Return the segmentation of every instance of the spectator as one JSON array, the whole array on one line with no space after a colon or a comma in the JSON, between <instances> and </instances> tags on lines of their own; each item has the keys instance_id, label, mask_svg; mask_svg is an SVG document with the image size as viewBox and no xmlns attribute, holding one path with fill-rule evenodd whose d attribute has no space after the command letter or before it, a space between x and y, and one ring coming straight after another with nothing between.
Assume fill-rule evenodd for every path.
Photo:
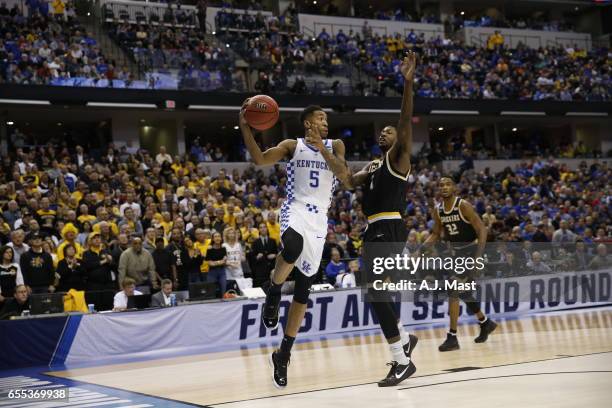
<instances>
[{"instance_id":1,"label":"spectator","mask_svg":"<svg viewBox=\"0 0 612 408\"><path fill-rule=\"evenodd\" d=\"M207 282L216 283L219 285L221 296L226 292L227 285L225 268L227 261L227 255L226 248L222 246L223 240L222 235L218 232L213 232L212 237L211 246L209 247L205 258L209 266L209 271L207 277Z\"/></svg>"},{"instance_id":2,"label":"spectator","mask_svg":"<svg viewBox=\"0 0 612 408\"><path fill-rule=\"evenodd\" d=\"M504 38L500 31L496 30L495 29L494 33L489 36L487 40L487 47L489 50L493 50L500 47L504 44Z\"/></svg>"},{"instance_id":3,"label":"spectator","mask_svg":"<svg viewBox=\"0 0 612 408\"><path fill-rule=\"evenodd\" d=\"M0 319L8 319L14 316L21 316L25 310L30 310L29 297L27 286L23 285L18 285L15 289L15 296L7 300L4 305L0 313Z\"/></svg>"},{"instance_id":4,"label":"spectator","mask_svg":"<svg viewBox=\"0 0 612 408\"><path fill-rule=\"evenodd\" d=\"M115 294L113 302L113 311L122 311L127 309L128 305L128 298L131 296L136 296L144 294L136 289L136 285L134 280L128 277L126 277L122 282L121 286L123 290Z\"/></svg>"},{"instance_id":5,"label":"spectator","mask_svg":"<svg viewBox=\"0 0 612 408\"><path fill-rule=\"evenodd\" d=\"M79 290L80 291L85 290L85 272L82 264L80 260L76 258L76 249L73 244L69 244L64 247L65 258L58 262L57 272L60 276L59 284L57 290L61 292L67 292L71 289Z\"/></svg>"},{"instance_id":6,"label":"spectator","mask_svg":"<svg viewBox=\"0 0 612 408\"><path fill-rule=\"evenodd\" d=\"M271 210L267 215L267 219L266 226L268 231L269 237L275 241L278 246L280 243L280 225L277 221L277 214Z\"/></svg>"},{"instance_id":7,"label":"spectator","mask_svg":"<svg viewBox=\"0 0 612 408\"><path fill-rule=\"evenodd\" d=\"M346 273L347 268L344 262L341 260L339 251L334 248L331 251L331 259L326 267L325 272L328 282L335 285L337 275L341 273L343 274Z\"/></svg>"},{"instance_id":8,"label":"spectator","mask_svg":"<svg viewBox=\"0 0 612 408\"><path fill-rule=\"evenodd\" d=\"M165 241L162 237L155 238L155 249L151 252L155 265L155 269L160 278L170 280L178 283L178 276L173 254L171 250L164 245Z\"/></svg>"},{"instance_id":9,"label":"spectator","mask_svg":"<svg viewBox=\"0 0 612 408\"><path fill-rule=\"evenodd\" d=\"M142 239L138 237L133 237L130 248L126 249L120 256L118 269L119 275L119 283L122 284L123 280L129 277L134 284L141 287L153 287L154 290L159 288L157 280L154 261L152 255L147 251L142 249Z\"/></svg>"},{"instance_id":10,"label":"spectator","mask_svg":"<svg viewBox=\"0 0 612 408\"><path fill-rule=\"evenodd\" d=\"M266 224L259 224L259 238L254 241L250 253L250 261L254 287L261 287L265 282L270 280L270 274L273 269L278 250L276 242L269 237Z\"/></svg>"},{"instance_id":11,"label":"spectator","mask_svg":"<svg viewBox=\"0 0 612 408\"><path fill-rule=\"evenodd\" d=\"M192 283L201 282L202 280L201 266L204 260L204 256L202 254L196 247L191 237L187 235L184 239L184 243L181 255L182 265L178 268L179 272L179 287L183 290L188 289L188 283Z\"/></svg>"},{"instance_id":12,"label":"spectator","mask_svg":"<svg viewBox=\"0 0 612 408\"><path fill-rule=\"evenodd\" d=\"M340 254L340 258L344 258L345 256L343 249L337 242L336 234L332 232L328 232L324 246L322 257L322 260L326 261L330 261L332 255L331 250L336 249Z\"/></svg>"},{"instance_id":13,"label":"spectator","mask_svg":"<svg viewBox=\"0 0 612 408\"><path fill-rule=\"evenodd\" d=\"M602 244L597 245L596 251L596 255L592 258L588 265L588 269L593 270L609 268L612 266L612 260L607 253L607 248L605 244L601 243Z\"/></svg>"},{"instance_id":14,"label":"spectator","mask_svg":"<svg viewBox=\"0 0 612 408\"><path fill-rule=\"evenodd\" d=\"M83 249L79 243L76 240L78 232L77 228L71 223L67 223L61 231L61 233L63 240L57 248L56 252L58 257L58 261L61 261L64 257L64 250L65 246L70 245L74 246L76 250L76 254L77 258L82 259Z\"/></svg>"},{"instance_id":15,"label":"spectator","mask_svg":"<svg viewBox=\"0 0 612 408\"><path fill-rule=\"evenodd\" d=\"M32 293L53 293L55 290L54 284L55 280L55 274L52 257L42 249L42 238L40 234L36 233L29 236L31 248L24 254L20 257L20 267L23 275L24 283L31 289Z\"/></svg>"},{"instance_id":16,"label":"spectator","mask_svg":"<svg viewBox=\"0 0 612 408\"><path fill-rule=\"evenodd\" d=\"M14 295L16 287L24 284L24 281L19 264L14 261L14 253L12 248L6 245L0 248L0 303L3 303L5 297L11 297Z\"/></svg>"},{"instance_id":17,"label":"spectator","mask_svg":"<svg viewBox=\"0 0 612 408\"><path fill-rule=\"evenodd\" d=\"M348 271L344 272L340 272L336 277L335 284L334 286L337 288L352 288L356 287L356 280L355 276L359 269L359 261L355 260L351 260L348 265Z\"/></svg>"},{"instance_id":18,"label":"spectator","mask_svg":"<svg viewBox=\"0 0 612 408\"><path fill-rule=\"evenodd\" d=\"M86 294L88 303L96 305L96 310L107 310L112 308L112 303L107 304L106 300L108 297L104 294L108 293L111 294L116 290L117 286L114 273L112 269L113 263L113 258L109 251L103 248L100 233L96 232L92 232L88 239L88 249L83 253L82 265L86 283Z\"/></svg>"},{"instance_id":19,"label":"spectator","mask_svg":"<svg viewBox=\"0 0 612 408\"><path fill-rule=\"evenodd\" d=\"M541 253L537 251L534 251L531 256L531 260L527 262L527 268L534 273L551 273L552 269L546 264L542 260Z\"/></svg>"},{"instance_id":20,"label":"spectator","mask_svg":"<svg viewBox=\"0 0 612 408\"><path fill-rule=\"evenodd\" d=\"M576 243L574 258L574 266L576 270L581 271L587 269L589 264L589 258L584 241L578 240Z\"/></svg>"},{"instance_id":21,"label":"spectator","mask_svg":"<svg viewBox=\"0 0 612 408\"><path fill-rule=\"evenodd\" d=\"M242 264L245 260L245 254L241 244L238 241L236 231L233 227L229 227L224 230L223 236L224 240L223 246L225 249L227 254L226 273L227 280L233 280L237 281L244 278L244 274Z\"/></svg>"},{"instance_id":22,"label":"spectator","mask_svg":"<svg viewBox=\"0 0 612 408\"><path fill-rule=\"evenodd\" d=\"M172 306L171 297L173 290L173 282L169 279L163 279L161 283L161 290L152 296L151 301L151 307L168 307Z\"/></svg>"},{"instance_id":23,"label":"spectator","mask_svg":"<svg viewBox=\"0 0 612 408\"><path fill-rule=\"evenodd\" d=\"M566 220L562 220L559 224L560 228L554 232L552 239L553 243L559 244L563 244L574 243L576 239L576 235L568 229L568 223Z\"/></svg>"},{"instance_id":24,"label":"spectator","mask_svg":"<svg viewBox=\"0 0 612 408\"><path fill-rule=\"evenodd\" d=\"M159 152L156 156L156 162L160 165L161 165L165 162L172 164L173 162L171 155L166 152L166 147L164 146L160 146L159 151Z\"/></svg>"},{"instance_id":25,"label":"spectator","mask_svg":"<svg viewBox=\"0 0 612 408\"><path fill-rule=\"evenodd\" d=\"M29 245L24 242L25 237L25 233L23 229L17 229L11 232L11 241L7 245L13 249L14 253L14 262L20 263L20 257L30 249Z\"/></svg>"}]
</instances>

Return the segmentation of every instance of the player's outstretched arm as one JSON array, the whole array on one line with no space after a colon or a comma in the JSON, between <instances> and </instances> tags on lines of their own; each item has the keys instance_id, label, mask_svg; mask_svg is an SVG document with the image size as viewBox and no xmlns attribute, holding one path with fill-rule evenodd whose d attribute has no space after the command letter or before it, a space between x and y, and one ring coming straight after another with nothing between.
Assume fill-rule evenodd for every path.
<instances>
[{"instance_id":1,"label":"player's outstretched arm","mask_svg":"<svg viewBox=\"0 0 612 408\"><path fill-rule=\"evenodd\" d=\"M461 213L464 217L473 227L478 237L478 249L475 257L481 257L484 253L487 237L487 229L480 217L470 203L464 200L461 200L459 208Z\"/></svg>"},{"instance_id":2,"label":"player's outstretched arm","mask_svg":"<svg viewBox=\"0 0 612 408\"><path fill-rule=\"evenodd\" d=\"M268 149L263 153L255 140L253 133L245 118L245 112L244 107L248 102L248 98L244 103L239 115L239 125L245 145L251 156L253 162L257 165L269 165L277 163L287 157L291 157L295 149L296 144L296 140L284 140L274 147Z\"/></svg>"},{"instance_id":3,"label":"player's outstretched arm","mask_svg":"<svg viewBox=\"0 0 612 408\"><path fill-rule=\"evenodd\" d=\"M416 54L413 52L409 52L407 57L404 58L400 66L400 70L404 79L404 87L400 117L397 126L397 142L390 152L392 163L396 170L400 171L402 174L406 174L410 169L410 157L412 150L412 126L413 104L413 87L414 75L416 68Z\"/></svg>"}]
</instances>

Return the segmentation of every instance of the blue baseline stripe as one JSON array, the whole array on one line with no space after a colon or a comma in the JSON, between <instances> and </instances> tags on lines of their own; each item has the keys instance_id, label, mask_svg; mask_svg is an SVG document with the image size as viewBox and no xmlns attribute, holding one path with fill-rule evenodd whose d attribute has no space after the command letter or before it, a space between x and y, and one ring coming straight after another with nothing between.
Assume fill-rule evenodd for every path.
<instances>
[{"instance_id":1,"label":"blue baseline stripe","mask_svg":"<svg viewBox=\"0 0 612 408\"><path fill-rule=\"evenodd\" d=\"M69 316L67 323L61 338L59 340L57 349L50 363L51 366L64 364L69 352L77 332L83 315L81 314Z\"/></svg>"}]
</instances>

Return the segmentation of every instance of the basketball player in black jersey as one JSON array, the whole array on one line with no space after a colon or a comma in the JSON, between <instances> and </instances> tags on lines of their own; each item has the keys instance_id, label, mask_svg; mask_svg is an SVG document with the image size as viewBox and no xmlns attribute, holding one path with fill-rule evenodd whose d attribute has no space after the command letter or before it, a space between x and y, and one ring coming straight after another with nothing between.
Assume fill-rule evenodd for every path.
<instances>
[{"instance_id":1,"label":"basketball player in black jersey","mask_svg":"<svg viewBox=\"0 0 612 408\"><path fill-rule=\"evenodd\" d=\"M404 86L401 112L397 127L387 126L382 130L378 140L380 147L384 154L382 159L372 161L359 172L352 174L345 161L338 160L334 155L327 153L323 154L330 168L345 187L352 189L362 185L363 193L362 209L368 218L368 225L364 237L364 247L363 259L368 260L368 243L389 248L385 256L393 256L401 253L407 239L407 230L401 215L406 207L406 196L407 182L411 167L410 160L412 141L413 79L416 66L416 56L411 51L399 66L405 82ZM413 374L417 369L409 358L418 340L416 336L408 335L396 314L391 296L387 291L375 290L369 286L368 298L377 317L392 354L391 369L385 378L377 383L381 387L395 386ZM371 267L366 260L366 271L369 275L369 282L382 276L374 275ZM321 146L320 151L326 151Z\"/></svg>"},{"instance_id":2,"label":"basketball player in black jersey","mask_svg":"<svg viewBox=\"0 0 612 408\"><path fill-rule=\"evenodd\" d=\"M439 182L439 188L443 201L432 210L432 216L434 220L434 225L432 233L425 243L424 248L432 245L443 236L450 245L454 257L470 257L477 258L482 257L486 245L487 230L481 219L469 202L458 197L455 182L450 176L442 176ZM469 311L476 315L480 324L480 335L474 339L476 343L482 343L486 341L490 333L494 331L497 324L485 316L471 291L448 290L449 306L450 328L445 341L439 347L439 351L450 351L459 349L459 343L457 339L457 325L459 314L459 299L464 301ZM473 282L470 272L467 271L455 278L461 282Z\"/></svg>"}]
</instances>

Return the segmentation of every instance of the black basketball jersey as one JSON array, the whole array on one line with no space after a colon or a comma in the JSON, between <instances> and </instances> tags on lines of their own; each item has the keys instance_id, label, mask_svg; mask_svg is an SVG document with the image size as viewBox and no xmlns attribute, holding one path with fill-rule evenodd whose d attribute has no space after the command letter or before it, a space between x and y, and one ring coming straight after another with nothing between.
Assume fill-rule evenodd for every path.
<instances>
[{"instance_id":1,"label":"black basketball jersey","mask_svg":"<svg viewBox=\"0 0 612 408\"><path fill-rule=\"evenodd\" d=\"M460 204L462 200L457 196L449 213L445 211L443 202L437 206L438 213L445 235L446 239L452 243L471 243L478 238L474 227L462 216L460 209Z\"/></svg>"},{"instance_id":2,"label":"black basketball jersey","mask_svg":"<svg viewBox=\"0 0 612 408\"><path fill-rule=\"evenodd\" d=\"M371 162L367 169L368 175L365 183L363 187L363 204L362 208L365 215L370 216L381 213L394 212L404 213L406 206L406 194L407 182L410 171L405 177L393 170L389 161L388 152L382 160L375 160Z\"/></svg>"}]
</instances>

